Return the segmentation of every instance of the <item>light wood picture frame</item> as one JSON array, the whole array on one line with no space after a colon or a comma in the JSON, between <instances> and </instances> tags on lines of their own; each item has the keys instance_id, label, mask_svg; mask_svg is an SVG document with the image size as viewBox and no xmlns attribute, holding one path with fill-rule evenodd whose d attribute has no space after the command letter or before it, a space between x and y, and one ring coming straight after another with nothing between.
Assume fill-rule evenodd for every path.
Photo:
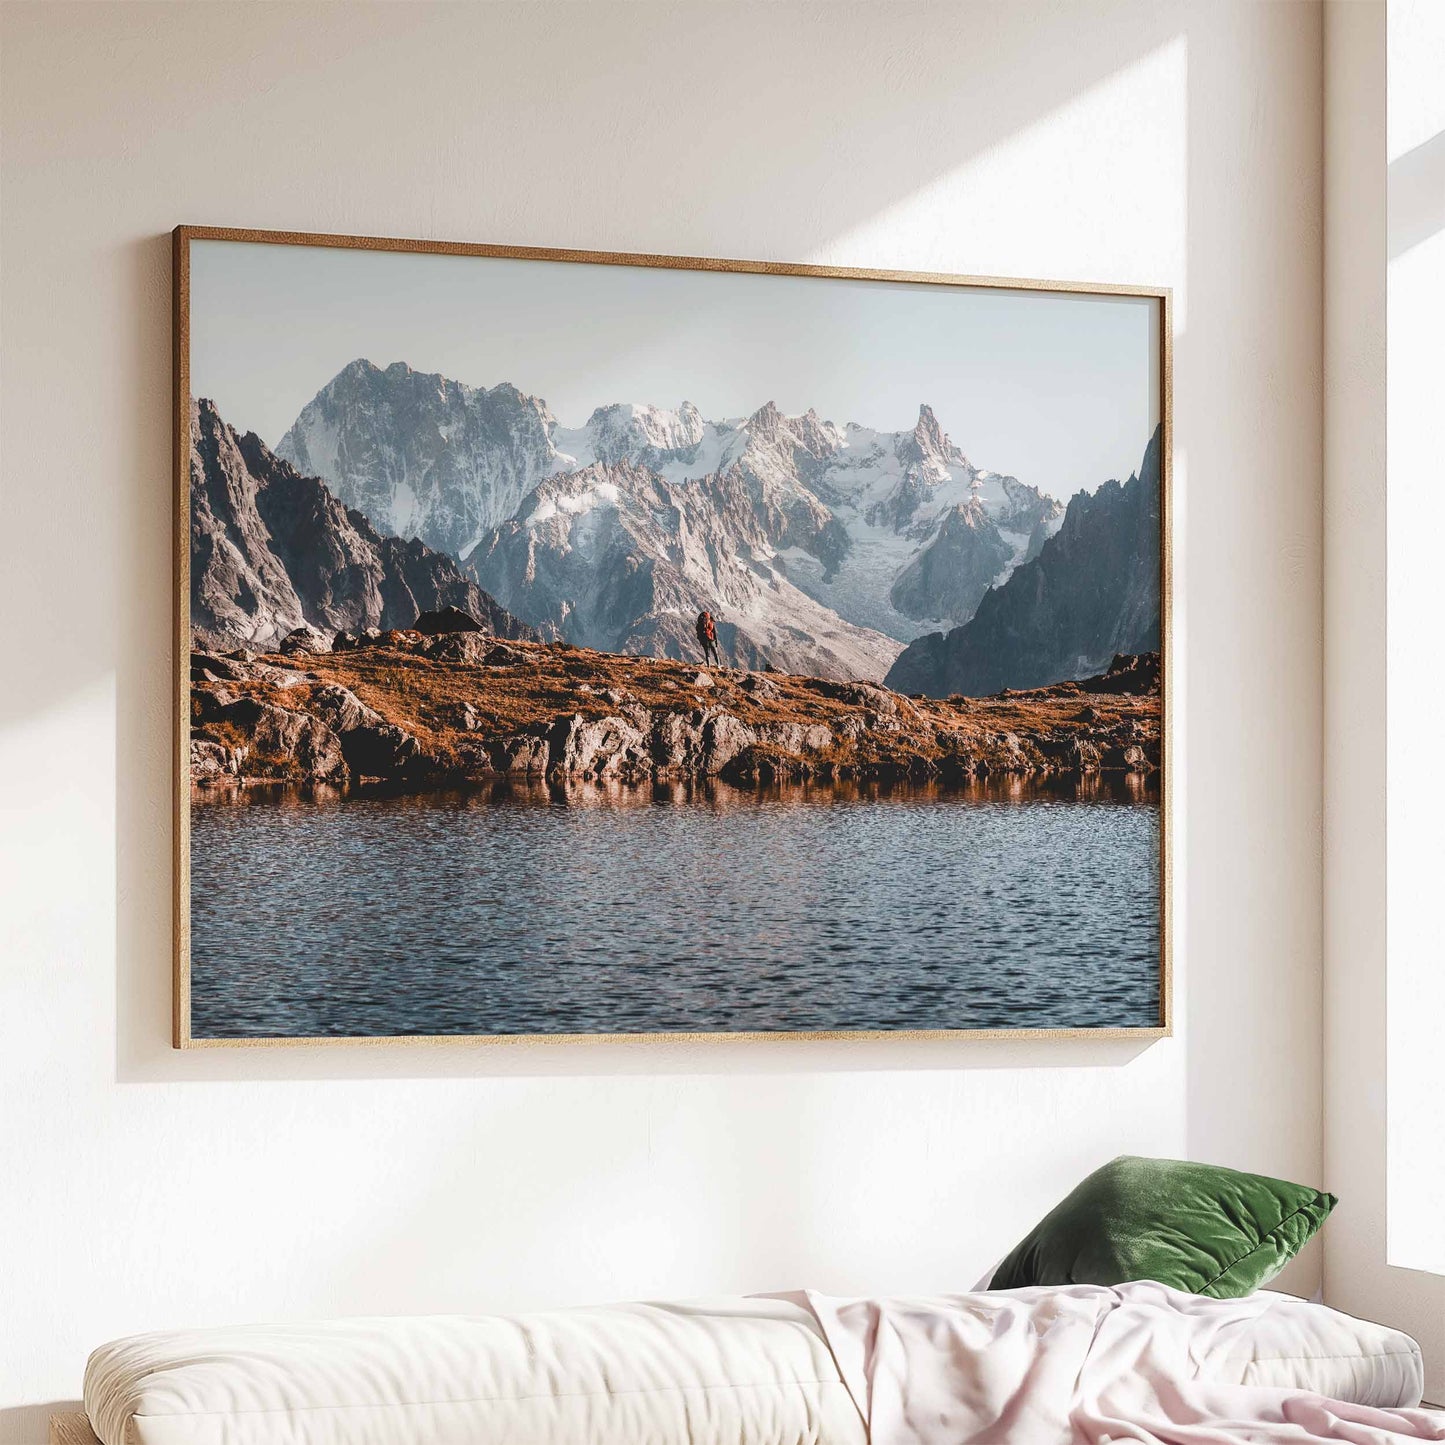
<instances>
[{"instance_id":1,"label":"light wood picture frame","mask_svg":"<svg viewBox=\"0 0 1445 1445\"><path fill-rule=\"evenodd\" d=\"M1171 595L1172 301L1170 289L180 225L173 233L175 573L174 1046L181 1049L302 1044L940 1038L1158 1038L1171 1033ZM989 440L976 465L958 419Z\"/></svg>"}]
</instances>

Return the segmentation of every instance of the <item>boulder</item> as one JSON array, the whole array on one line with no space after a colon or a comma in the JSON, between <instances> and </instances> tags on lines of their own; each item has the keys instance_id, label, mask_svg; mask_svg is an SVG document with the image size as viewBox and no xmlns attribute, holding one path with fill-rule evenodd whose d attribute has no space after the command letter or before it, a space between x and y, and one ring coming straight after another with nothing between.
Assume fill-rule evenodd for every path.
<instances>
[{"instance_id":1,"label":"boulder","mask_svg":"<svg viewBox=\"0 0 1445 1445\"><path fill-rule=\"evenodd\" d=\"M202 737L192 739L190 747L190 773L192 782L216 781L225 778L238 776L247 754L246 747L233 748L214 740Z\"/></svg>"},{"instance_id":2,"label":"boulder","mask_svg":"<svg viewBox=\"0 0 1445 1445\"><path fill-rule=\"evenodd\" d=\"M860 708L867 728L874 731L895 732L902 730L902 719L916 717L917 711L909 701L887 688L863 681L832 685L828 691L836 699Z\"/></svg>"},{"instance_id":3,"label":"boulder","mask_svg":"<svg viewBox=\"0 0 1445 1445\"><path fill-rule=\"evenodd\" d=\"M808 761L788 751L765 744L754 744L736 755L721 771L722 780L741 786L801 781L813 775L813 767Z\"/></svg>"},{"instance_id":4,"label":"boulder","mask_svg":"<svg viewBox=\"0 0 1445 1445\"><path fill-rule=\"evenodd\" d=\"M219 711L218 720L234 727L246 738L247 758L255 775L290 777L312 782L342 782L347 778L347 762L338 735L321 720L303 712L286 709L245 696Z\"/></svg>"},{"instance_id":5,"label":"boulder","mask_svg":"<svg viewBox=\"0 0 1445 1445\"><path fill-rule=\"evenodd\" d=\"M525 649L511 646L493 640L493 645L484 653L483 664L489 667L507 667L528 664L536 665L537 659L535 654Z\"/></svg>"},{"instance_id":6,"label":"boulder","mask_svg":"<svg viewBox=\"0 0 1445 1445\"><path fill-rule=\"evenodd\" d=\"M840 701L855 705L871 705L879 710L896 708L897 694L869 683L855 681L827 684L826 689L827 694Z\"/></svg>"},{"instance_id":7,"label":"boulder","mask_svg":"<svg viewBox=\"0 0 1445 1445\"><path fill-rule=\"evenodd\" d=\"M495 772L490 748L484 742L468 740L457 744L448 755L420 759L427 765L423 771L435 778L458 778L475 779Z\"/></svg>"},{"instance_id":8,"label":"boulder","mask_svg":"<svg viewBox=\"0 0 1445 1445\"><path fill-rule=\"evenodd\" d=\"M413 626L414 630L426 636L435 636L455 634L481 633L486 631L482 623L469 613L453 605L442 608L420 612Z\"/></svg>"},{"instance_id":9,"label":"boulder","mask_svg":"<svg viewBox=\"0 0 1445 1445\"><path fill-rule=\"evenodd\" d=\"M222 685L191 687L191 715L193 722L219 721L225 709L229 707L238 700L238 695Z\"/></svg>"},{"instance_id":10,"label":"boulder","mask_svg":"<svg viewBox=\"0 0 1445 1445\"><path fill-rule=\"evenodd\" d=\"M650 710L636 701L628 701L619 710L621 715L634 725L640 732L646 735L650 733L653 725L653 716Z\"/></svg>"},{"instance_id":11,"label":"boulder","mask_svg":"<svg viewBox=\"0 0 1445 1445\"><path fill-rule=\"evenodd\" d=\"M397 725L388 723L380 714L363 703L348 688L335 684L327 684L314 688L307 709L339 736L342 752L353 776L391 779L419 754L419 745L413 736Z\"/></svg>"},{"instance_id":12,"label":"boulder","mask_svg":"<svg viewBox=\"0 0 1445 1445\"><path fill-rule=\"evenodd\" d=\"M731 713L721 712L709 718L704 725L702 732L702 771L706 774L717 774L738 755L757 741L755 733Z\"/></svg>"},{"instance_id":13,"label":"boulder","mask_svg":"<svg viewBox=\"0 0 1445 1445\"><path fill-rule=\"evenodd\" d=\"M382 716L364 704L349 689L337 684L325 684L314 689L307 707L308 711L319 718L340 735L361 727L373 727L385 724Z\"/></svg>"},{"instance_id":14,"label":"boulder","mask_svg":"<svg viewBox=\"0 0 1445 1445\"><path fill-rule=\"evenodd\" d=\"M967 748L958 748L948 752L941 757L938 765L940 773L946 780L958 782L974 778L980 770L980 761Z\"/></svg>"},{"instance_id":15,"label":"boulder","mask_svg":"<svg viewBox=\"0 0 1445 1445\"><path fill-rule=\"evenodd\" d=\"M249 669L243 664L229 657L203 652L192 652L190 658L190 674L192 682L242 681L248 677Z\"/></svg>"},{"instance_id":16,"label":"boulder","mask_svg":"<svg viewBox=\"0 0 1445 1445\"><path fill-rule=\"evenodd\" d=\"M821 724L811 724L804 727L803 751L811 752L822 751L831 748L834 744L834 738L831 729Z\"/></svg>"},{"instance_id":17,"label":"boulder","mask_svg":"<svg viewBox=\"0 0 1445 1445\"><path fill-rule=\"evenodd\" d=\"M548 739L550 754L550 772L571 776L596 779L612 777L640 769L648 761L645 736L625 718L614 716L588 721L579 713L555 722Z\"/></svg>"},{"instance_id":18,"label":"boulder","mask_svg":"<svg viewBox=\"0 0 1445 1445\"><path fill-rule=\"evenodd\" d=\"M757 734L731 713L708 709L696 709L690 714L674 712L663 714L655 720L649 740L651 755L658 768L664 771L711 775L720 773L735 757L757 742Z\"/></svg>"},{"instance_id":19,"label":"boulder","mask_svg":"<svg viewBox=\"0 0 1445 1445\"><path fill-rule=\"evenodd\" d=\"M1006 732L997 736L994 749L990 753L987 759L991 770L1009 772L1026 772L1030 770L1029 758L1025 752L1020 738L1012 732Z\"/></svg>"},{"instance_id":20,"label":"boulder","mask_svg":"<svg viewBox=\"0 0 1445 1445\"><path fill-rule=\"evenodd\" d=\"M1102 753L1100 762L1104 769L1138 772L1150 771L1151 765L1144 748L1136 744L1110 747Z\"/></svg>"},{"instance_id":21,"label":"boulder","mask_svg":"<svg viewBox=\"0 0 1445 1445\"><path fill-rule=\"evenodd\" d=\"M740 686L750 696L761 701L774 700L781 696L781 690L771 679L760 673L750 672L741 681Z\"/></svg>"},{"instance_id":22,"label":"boulder","mask_svg":"<svg viewBox=\"0 0 1445 1445\"><path fill-rule=\"evenodd\" d=\"M550 748L546 738L530 735L517 735L498 740L491 747L491 764L498 773L541 775L547 772Z\"/></svg>"},{"instance_id":23,"label":"boulder","mask_svg":"<svg viewBox=\"0 0 1445 1445\"><path fill-rule=\"evenodd\" d=\"M380 724L354 727L341 736L340 741L344 756L353 774L359 778L391 779L404 770L409 762L419 755L419 746L415 738L396 724Z\"/></svg>"},{"instance_id":24,"label":"boulder","mask_svg":"<svg viewBox=\"0 0 1445 1445\"><path fill-rule=\"evenodd\" d=\"M700 709L692 713L668 712L655 719L650 738L651 755L657 766L664 770L691 771L700 764L702 749L702 728L707 715Z\"/></svg>"},{"instance_id":25,"label":"boulder","mask_svg":"<svg viewBox=\"0 0 1445 1445\"><path fill-rule=\"evenodd\" d=\"M804 724L794 721L780 721L761 725L756 730L758 740L791 753L800 754L823 751L834 744L834 736L830 728L820 724Z\"/></svg>"},{"instance_id":26,"label":"boulder","mask_svg":"<svg viewBox=\"0 0 1445 1445\"><path fill-rule=\"evenodd\" d=\"M477 666L486 664L488 656L498 649L494 639L488 634L477 632L453 632L439 635L424 645L424 652L438 660Z\"/></svg>"},{"instance_id":27,"label":"boulder","mask_svg":"<svg viewBox=\"0 0 1445 1445\"><path fill-rule=\"evenodd\" d=\"M1103 675L1082 681L1078 686L1086 692L1146 696L1159 694L1161 686L1160 654L1150 653L1115 655L1109 667Z\"/></svg>"},{"instance_id":28,"label":"boulder","mask_svg":"<svg viewBox=\"0 0 1445 1445\"><path fill-rule=\"evenodd\" d=\"M332 651L332 642L328 636L309 624L303 624L287 634L280 645L279 651L284 655L290 656L300 654L326 654Z\"/></svg>"},{"instance_id":29,"label":"boulder","mask_svg":"<svg viewBox=\"0 0 1445 1445\"><path fill-rule=\"evenodd\" d=\"M706 671L700 671L691 679L691 685L696 688L705 689L709 689L715 686L714 680Z\"/></svg>"},{"instance_id":30,"label":"boulder","mask_svg":"<svg viewBox=\"0 0 1445 1445\"><path fill-rule=\"evenodd\" d=\"M332 641L332 652L341 652L354 650L361 645L361 640L358 635L346 630L339 630L334 635Z\"/></svg>"}]
</instances>

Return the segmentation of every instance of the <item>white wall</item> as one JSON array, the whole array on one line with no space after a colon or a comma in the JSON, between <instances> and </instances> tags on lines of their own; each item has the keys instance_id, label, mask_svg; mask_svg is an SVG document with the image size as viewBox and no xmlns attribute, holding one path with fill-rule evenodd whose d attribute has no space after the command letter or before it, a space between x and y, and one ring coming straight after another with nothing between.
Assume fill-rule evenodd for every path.
<instances>
[{"instance_id":1,"label":"white wall","mask_svg":"<svg viewBox=\"0 0 1445 1445\"><path fill-rule=\"evenodd\" d=\"M1438 427L1441 167L1425 168L1420 197L1435 196L1436 224L1428 226L1428 207L1402 207L1400 158L1416 154L1412 145L1395 154L1396 84L1418 76L1421 96L1438 104L1439 53L1411 35L1415 55L1402 54L1411 6L1331 2L1326 8L1325 852L1325 1151L1327 1184L1344 1200L1325 1234L1325 1293L1328 1303L1405 1328L1425 1347L1428 1397L1445 1401L1445 1278L1422 1271L1440 1268L1440 1196L1420 1200L1440 1168L1438 1050L1440 1010L1426 994L1439 970L1439 781L1421 764L1438 731L1439 569L1426 547L1441 516Z\"/></svg>"},{"instance_id":2,"label":"white wall","mask_svg":"<svg viewBox=\"0 0 1445 1445\"><path fill-rule=\"evenodd\" d=\"M1445 1351L1445 1092L1438 1087L1439 1041L1445 1018L1445 968L1441 967L1440 877L1445 876L1445 836L1438 824L1445 801L1445 779L1419 765L1437 739L1445 696L1445 651L1441 645L1442 586L1429 541L1445 532L1445 413L1441 339L1445 334L1445 88L1445 7L1436 0L1390 0L1387 12L1387 159L1388 163L1387 408L1389 683L1388 709L1389 825L1388 1142L1389 1262L1441 1276L1436 1295L1441 1349Z\"/></svg>"},{"instance_id":3,"label":"white wall","mask_svg":"<svg viewBox=\"0 0 1445 1445\"><path fill-rule=\"evenodd\" d=\"M1120 1151L1188 1155L1315 1181L1320 1161L1320 12L1314 6L1116 1L1073 5L130 6L4 5L0 220L0 507L3 966L0 1000L0 1441L40 1441L47 1403L75 1398L87 1348L120 1332L236 1318L495 1308L811 1284L837 1291L966 1287L1084 1171ZM1154 1046L1002 1043L281 1051L177 1055L169 1052L169 229L179 221L717 254L1172 285L1177 289L1178 1037ZM1313 1252L1290 1277L1307 1292L1320 1277Z\"/></svg>"}]
</instances>

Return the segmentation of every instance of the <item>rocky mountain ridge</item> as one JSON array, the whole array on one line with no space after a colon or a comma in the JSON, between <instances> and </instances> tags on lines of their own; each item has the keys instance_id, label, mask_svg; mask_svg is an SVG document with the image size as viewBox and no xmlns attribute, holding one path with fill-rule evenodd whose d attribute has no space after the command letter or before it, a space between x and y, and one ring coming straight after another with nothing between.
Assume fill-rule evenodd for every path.
<instances>
[{"instance_id":1,"label":"rocky mountain ridge","mask_svg":"<svg viewBox=\"0 0 1445 1445\"><path fill-rule=\"evenodd\" d=\"M885 678L889 687L941 697L957 693L976 696L1090 675L1117 653L1158 652L1161 632L1160 505L1162 429L1155 429L1137 472L1127 482L1109 481L1092 494L1080 493L1070 501L1061 528L999 586L985 595L971 620L957 628L917 639L901 653Z\"/></svg>"},{"instance_id":2,"label":"rocky mountain ridge","mask_svg":"<svg viewBox=\"0 0 1445 1445\"><path fill-rule=\"evenodd\" d=\"M537 633L504 610L448 557L425 546L420 540L381 535L359 511L345 507L317 477L303 475L273 454L254 433L238 435L208 399L192 401L190 471L190 602L192 627L222 647L242 644L268 651L299 628L312 627L325 633L411 627L420 612L447 607L460 608L500 637L537 637Z\"/></svg>"}]
</instances>

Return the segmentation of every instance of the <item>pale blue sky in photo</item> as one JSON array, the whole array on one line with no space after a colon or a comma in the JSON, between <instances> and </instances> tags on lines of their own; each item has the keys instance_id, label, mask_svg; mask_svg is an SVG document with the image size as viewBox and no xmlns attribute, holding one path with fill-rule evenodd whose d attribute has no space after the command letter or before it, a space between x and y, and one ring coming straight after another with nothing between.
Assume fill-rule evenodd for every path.
<instances>
[{"instance_id":1,"label":"pale blue sky in photo","mask_svg":"<svg viewBox=\"0 0 1445 1445\"><path fill-rule=\"evenodd\" d=\"M746 416L771 399L787 414L814 408L827 419L889 430L911 428L924 401L975 465L1015 475L1060 498L1134 471L1158 418L1157 302L1142 299L413 254L203 240L191 247L191 356L193 392L215 400L225 420L274 446L315 393L357 356L383 367L396 360L479 387L506 381L545 400L562 425L579 426L597 405L640 401L670 408L690 399L709 420Z\"/></svg>"}]
</instances>

